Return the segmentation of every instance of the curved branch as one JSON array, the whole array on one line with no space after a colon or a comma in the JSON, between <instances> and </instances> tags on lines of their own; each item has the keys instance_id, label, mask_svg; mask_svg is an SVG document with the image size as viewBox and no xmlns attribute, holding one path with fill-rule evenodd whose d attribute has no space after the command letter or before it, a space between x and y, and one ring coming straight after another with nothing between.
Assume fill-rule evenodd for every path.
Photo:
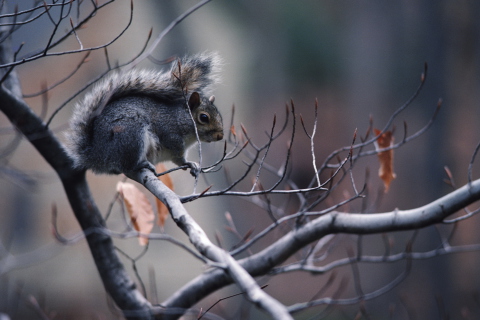
<instances>
[{"instance_id":1,"label":"curved branch","mask_svg":"<svg viewBox=\"0 0 480 320\"><path fill-rule=\"evenodd\" d=\"M126 175L130 178L142 184L153 194L166 205L174 221L188 236L190 241L200 253L215 263L219 268L215 269L224 274L230 279L237 284L246 295L250 301L269 314L275 319L293 319L283 305L264 292L250 275L240 265L232 256L222 249L214 245L193 218L191 217L183 206L178 196L159 180L154 173L147 169L131 172Z\"/></svg>"},{"instance_id":2,"label":"curved branch","mask_svg":"<svg viewBox=\"0 0 480 320\"><path fill-rule=\"evenodd\" d=\"M21 98L21 92L16 72L5 69L0 69L0 74L5 80L0 89L0 110L9 118L10 122L18 128L59 175L73 211L79 223L83 230L98 227L104 227L105 223L94 201L85 178L85 171L72 170L72 162L65 152L62 145L45 124L29 107ZM122 310L133 311L136 318L150 318L150 304L135 287L134 283L129 277L115 252L112 240L109 236L101 234L89 234L86 239L106 290L115 302ZM12 56L10 44L7 38L0 46L0 64L8 64Z\"/></svg>"},{"instance_id":3,"label":"curved branch","mask_svg":"<svg viewBox=\"0 0 480 320\"><path fill-rule=\"evenodd\" d=\"M330 234L342 233L355 234L369 234L416 229L442 222L445 218L480 199L480 178L424 206L409 210L395 210L390 212L365 214L366 213L353 213L331 212L319 217L304 225L291 231L263 250L247 258L239 260L240 265L254 277L267 274L276 266L282 263L301 248ZM186 308L190 307L195 303L212 292L232 283L231 279L223 272L218 269L211 272L202 274L188 283L162 304L166 307L172 306Z\"/></svg>"},{"instance_id":4,"label":"curved branch","mask_svg":"<svg viewBox=\"0 0 480 320\"><path fill-rule=\"evenodd\" d=\"M28 107L23 101L13 95L10 91L3 87L0 91L0 108L10 120L26 137L58 174L61 180L70 204L82 230L105 226L104 220L94 201L85 178L85 172L73 170L71 160L67 156L60 143L46 126ZM112 240L108 235L94 233L86 237L88 244L106 290L118 306L123 310L148 310L151 304L141 295L128 275L115 252ZM149 318L148 312L145 318Z\"/></svg>"}]
</instances>

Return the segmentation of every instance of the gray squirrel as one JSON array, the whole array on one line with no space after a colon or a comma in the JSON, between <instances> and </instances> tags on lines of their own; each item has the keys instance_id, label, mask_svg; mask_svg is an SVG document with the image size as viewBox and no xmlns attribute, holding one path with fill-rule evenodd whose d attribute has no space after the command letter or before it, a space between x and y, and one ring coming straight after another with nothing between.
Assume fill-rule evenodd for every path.
<instances>
[{"instance_id":1,"label":"gray squirrel","mask_svg":"<svg viewBox=\"0 0 480 320\"><path fill-rule=\"evenodd\" d=\"M223 139L223 125L221 115L214 104L214 95L207 99L206 95L214 84L218 82L217 73L220 63L218 55L214 53L203 53L177 60L168 72L161 72L133 69L126 72L114 73L99 84L76 105L70 123L70 129L67 133L67 152L73 160L75 169L91 169L96 173L116 174L134 172L147 167L155 173L155 164L159 162L170 161L179 166L188 165L191 169L191 174L197 176L201 170L198 164L185 159L186 150L197 141L197 130L200 141L211 142Z\"/></svg>"}]
</instances>

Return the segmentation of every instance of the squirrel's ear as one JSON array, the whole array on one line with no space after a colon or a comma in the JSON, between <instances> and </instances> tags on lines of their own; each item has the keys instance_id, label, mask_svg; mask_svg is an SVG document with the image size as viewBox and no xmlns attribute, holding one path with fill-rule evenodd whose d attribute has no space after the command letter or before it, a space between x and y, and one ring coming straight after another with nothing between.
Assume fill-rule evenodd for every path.
<instances>
[{"instance_id":1,"label":"squirrel's ear","mask_svg":"<svg viewBox=\"0 0 480 320\"><path fill-rule=\"evenodd\" d=\"M198 92L193 92L190 97L188 104L191 111L195 110L201 103L200 98L200 94L199 96Z\"/></svg>"}]
</instances>

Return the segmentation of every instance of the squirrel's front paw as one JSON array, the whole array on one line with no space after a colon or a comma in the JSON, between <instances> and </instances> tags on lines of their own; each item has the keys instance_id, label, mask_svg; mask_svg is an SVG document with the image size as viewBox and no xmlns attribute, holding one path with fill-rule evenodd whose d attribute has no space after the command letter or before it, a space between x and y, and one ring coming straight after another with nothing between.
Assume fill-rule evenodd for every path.
<instances>
[{"instance_id":1,"label":"squirrel's front paw","mask_svg":"<svg viewBox=\"0 0 480 320\"><path fill-rule=\"evenodd\" d=\"M198 163L194 162L187 162L186 164L191 168L190 172L193 177L194 175L195 179L200 174L201 170L201 168Z\"/></svg>"}]
</instances>

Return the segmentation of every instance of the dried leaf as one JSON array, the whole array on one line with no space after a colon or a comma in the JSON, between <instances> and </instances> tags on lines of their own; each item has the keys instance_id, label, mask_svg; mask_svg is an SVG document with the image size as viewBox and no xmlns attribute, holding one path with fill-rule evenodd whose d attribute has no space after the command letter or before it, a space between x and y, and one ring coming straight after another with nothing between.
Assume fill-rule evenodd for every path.
<instances>
[{"instance_id":1,"label":"dried leaf","mask_svg":"<svg viewBox=\"0 0 480 320\"><path fill-rule=\"evenodd\" d=\"M135 230L143 234L149 234L153 228L154 213L151 205L147 198L135 185L128 183L118 182L116 189L122 196L126 207ZM143 237L139 237L139 241L140 245L144 245L148 244L148 238Z\"/></svg>"},{"instance_id":2,"label":"dried leaf","mask_svg":"<svg viewBox=\"0 0 480 320\"><path fill-rule=\"evenodd\" d=\"M451 171L448 166L444 166L444 169L448 177L448 179L444 179L444 182L448 184L454 188L456 188L456 186L454 180L453 175Z\"/></svg>"},{"instance_id":3,"label":"dried leaf","mask_svg":"<svg viewBox=\"0 0 480 320\"><path fill-rule=\"evenodd\" d=\"M391 181L396 178L393 167L393 149L385 151L379 151L392 146L394 142L394 138L391 131L386 131L378 137L375 143L375 148L378 153L378 157L380 164L379 173L379 177L383 180L385 188L385 193L388 192ZM378 135L382 132L378 129L374 129L375 135Z\"/></svg>"},{"instance_id":4,"label":"dried leaf","mask_svg":"<svg viewBox=\"0 0 480 320\"><path fill-rule=\"evenodd\" d=\"M168 209L161 201L156 198L156 200L158 216L157 224L163 229L165 222L169 215L169 213ZM166 186L172 190L173 190L174 186L173 187L173 182L169 174L166 174L159 177L159 178ZM165 166L161 163L159 163L156 167L156 171L158 172L162 172L166 171L166 170Z\"/></svg>"}]
</instances>

